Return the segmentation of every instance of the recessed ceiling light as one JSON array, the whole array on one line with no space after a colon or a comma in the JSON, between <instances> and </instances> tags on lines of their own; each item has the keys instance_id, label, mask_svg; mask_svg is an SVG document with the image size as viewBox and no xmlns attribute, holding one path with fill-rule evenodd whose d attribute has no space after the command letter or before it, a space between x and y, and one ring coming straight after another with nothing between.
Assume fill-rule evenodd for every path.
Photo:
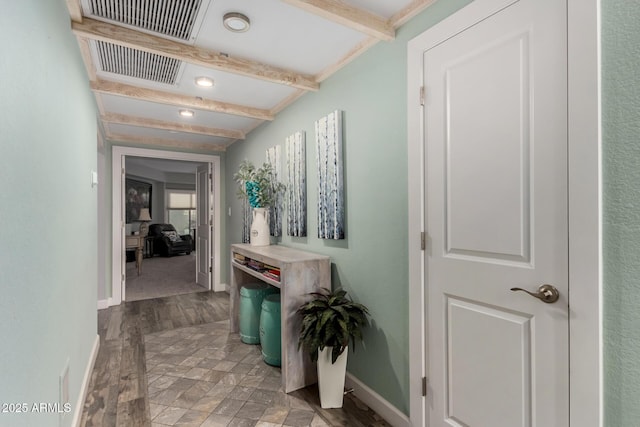
<instances>
[{"instance_id":1,"label":"recessed ceiling light","mask_svg":"<svg viewBox=\"0 0 640 427\"><path fill-rule=\"evenodd\" d=\"M231 12L225 14L223 18L223 23L225 27L230 31L235 32L244 32L248 30L250 26L250 22L249 18L245 15L237 12Z\"/></svg>"},{"instance_id":2,"label":"recessed ceiling light","mask_svg":"<svg viewBox=\"0 0 640 427\"><path fill-rule=\"evenodd\" d=\"M183 109L179 111L179 114L183 117L192 117L194 116L194 112L191 110Z\"/></svg>"},{"instance_id":3,"label":"recessed ceiling light","mask_svg":"<svg viewBox=\"0 0 640 427\"><path fill-rule=\"evenodd\" d=\"M208 88L212 87L214 83L213 79L210 78L205 76L200 76L195 78L195 82L197 86L201 87Z\"/></svg>"}]
</instances>

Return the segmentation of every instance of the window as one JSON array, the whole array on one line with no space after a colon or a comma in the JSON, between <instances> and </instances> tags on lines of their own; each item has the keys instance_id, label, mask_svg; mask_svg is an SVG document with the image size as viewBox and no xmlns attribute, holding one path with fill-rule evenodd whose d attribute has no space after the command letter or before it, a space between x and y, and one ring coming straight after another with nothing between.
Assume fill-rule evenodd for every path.
<instances>
[{"instance_id":1,"label":"window","mask_svg":"<svg viewBox=\"0 0 640 427\"><path fill-rule=\"evenodd\" d=\"M166 199L168 222L174 226L179 234L192 234L192 230L196 229L196 192L188 190L166 190Z\"/></svg>"}]
</instances>

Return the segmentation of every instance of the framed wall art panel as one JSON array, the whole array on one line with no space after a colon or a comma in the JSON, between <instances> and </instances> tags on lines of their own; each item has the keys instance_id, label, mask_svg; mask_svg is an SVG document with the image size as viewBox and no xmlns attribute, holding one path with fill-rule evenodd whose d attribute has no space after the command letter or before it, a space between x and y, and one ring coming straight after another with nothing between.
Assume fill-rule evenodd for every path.
<instances>
[{"instance_id":1,"label":"framed wall art panel","mask_svg":"<svg viewBox=\"0 0 640 427\"><path fill-rule=\"evenodd\" d=\"M343 171L343 157L342 148L343 144L342 125L342 111L337 110L315 122L318 179L318 237L325 239L344 239L344 194Z\"/></svg>"},{"instance_id":2,"label":"framed wall art panel","mask_svg":"<svg viewBox=\"0 0 640 427\"><path fill-rule=\"evenodd\" d=\"M307 213L306 198L306 144L305 131L300 131L286 138L286 160L288 189L287 194L287 234L296 237L303 237L307 235L307 224L306 217Z\"/></svg>"},{"instance_id":3,"label":"framed wall art panel","mask_svg":"<svg viewBox=\"0 0 640 427\"><path fill-rule=\"evenodd\" d=\"M280 194L275 202L275 205L270 207L270 235L277 237L282 235L283 200L284 195ZM281 146L277 145L266 150L266 162L272 165L275 177L277 181L281 181Z\"/></svg>"},{"instance_id":4,"label":"framed wall art panel","mask_svg":"<svg viewBox=\"0 0 640 427\"><path fill-rule=\"evenodd\" d=\"M148 208L151 215L151 210L152 184L145 182L135 180L130 178L125 178L125 205L126 213L125 217L126 223L131 223L140 217L140 210L143 208Z\"/></svg>"}]
</instances>

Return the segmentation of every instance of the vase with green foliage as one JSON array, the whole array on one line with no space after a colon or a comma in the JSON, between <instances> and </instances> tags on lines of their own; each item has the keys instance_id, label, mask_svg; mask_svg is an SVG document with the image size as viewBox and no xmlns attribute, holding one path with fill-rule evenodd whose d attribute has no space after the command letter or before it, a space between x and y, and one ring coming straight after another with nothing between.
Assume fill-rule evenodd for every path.
<instances>
[{"instance_id":1,"label":"vase with green foliage","mask_svg":"<svg viewBox=\"0 0 640 427\"><path fill-rule=\"evenodd\" d=\"M245 159L240 165L238 170L233 177L238 184L238 190L237 194L239 197L247 200L252 208L267 208L273 206L276 201L279 194L285 190L285 186L276 179L275 171L270 163L264 163L259 167L254 166L251 162Z\"/></svg>"},{"instance_id":2,"label":"vase with green foliage","mask_svg":"<svg viewBox=\"0 0 640 427\"><path fill-rule=\"evenodd\" d=\"M245 159L240 165L238 170L233 177L238 184L238 190L237 194L239 198L247 200L252 210L253 219L251 227L250 238L251 244L257 246L264 246L269 245L270 241L269 234L269 208L275 204L280 193L285 190L285 186L276 179L276 175L272 165L268 163L264 163L261 167L256 167L249 161Z\"/></svg>"},{"instance_id":3,"label":"vase with green foliage","mask_svg":"<svg viewBox=\"0 0 640 427\"><path fill-rule=\"evenodd\" d=\"M318 381L322 408L337 408L342 407L344 384L349 341L352 342L353 351L355 351L355 341L363 339L362 330L368 323L369 310L364 305L354 302L347 296L347 292L341 289L333 291L317 292L309 294L312 299L299 307L297 311L302 317L302 321L298 347L303 347L309 354L312 360L318 362Z\"/></svg>"}]
</instances>

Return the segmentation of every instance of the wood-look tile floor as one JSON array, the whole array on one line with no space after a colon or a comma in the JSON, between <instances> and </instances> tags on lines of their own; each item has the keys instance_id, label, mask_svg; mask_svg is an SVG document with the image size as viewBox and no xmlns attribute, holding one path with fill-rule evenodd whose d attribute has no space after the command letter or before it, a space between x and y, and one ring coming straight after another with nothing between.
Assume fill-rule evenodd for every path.
<instances>
[{"instance_id":1,"label":"wood-look tile floor","mask_svg":"<svg viewBox=\"0 0 640 427\"><path fill-rule=\"evenodd\" d=\"M280 370L262 362L260 346L242 344L238 334L228 332L228 293L201 292L193 294L130 302L98 312L100 348L92 375L82 417L82 426L263 426L389 426L386 422L352 395L346 395L342 409L321 409L319 401L317 387L313 386L287 394L282 391Z\"/></svg>"}]
</instances>

